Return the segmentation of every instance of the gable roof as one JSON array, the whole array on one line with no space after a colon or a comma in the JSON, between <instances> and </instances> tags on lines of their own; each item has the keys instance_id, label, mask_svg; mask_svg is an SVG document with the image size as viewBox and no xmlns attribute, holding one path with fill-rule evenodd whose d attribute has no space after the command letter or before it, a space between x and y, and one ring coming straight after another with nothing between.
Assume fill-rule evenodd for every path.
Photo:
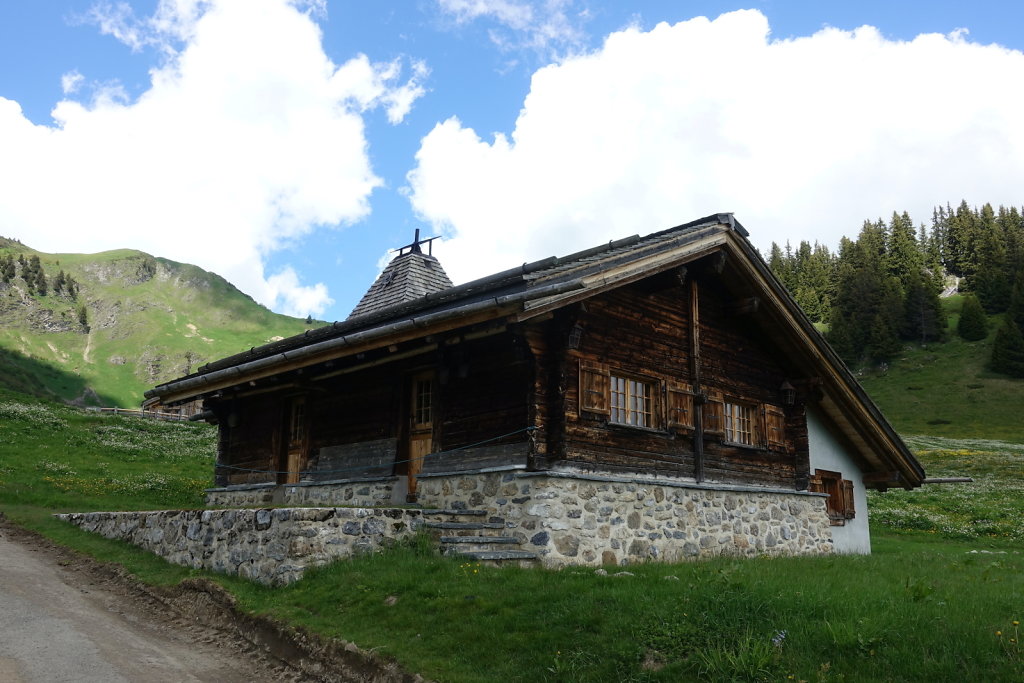
<instances>
[{"instance_id":1,"label":"gable roof","mask_svg":"<svg viewBox=\"0 0 1024 683\"><path fill-rule=\"evenodd\" d=\"M727 285L764 303L758 310L758 320L771 332L773 341L804 376L819 378L822 411L854 447L876 487L919 486L925 472L887 421L749 242L747 231L729 214L716 214L660 232L614 241L566 256L547 258L457 286L430 291L414 299L372 297L374 304L344 320L206 364L190 375L161 385L145 393L147 398L157 397L165 404L187 401L230 387L339 358L488 320L524 321L609 290L689 263L718 252L724 255L729 266Z\"/></svg>"}]
</instances>

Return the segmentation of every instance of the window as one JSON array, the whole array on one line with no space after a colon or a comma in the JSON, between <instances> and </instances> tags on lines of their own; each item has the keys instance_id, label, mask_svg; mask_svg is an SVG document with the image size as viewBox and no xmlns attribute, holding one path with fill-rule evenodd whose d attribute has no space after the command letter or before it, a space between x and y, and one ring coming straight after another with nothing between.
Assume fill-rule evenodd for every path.
<instances>
[{"instance_id":1,"label":"window","mask_svg":"<svg viewBox=\"0 0 1024 683\"><path fill-rule=\"evenodd\" d=\"M612 375L610 379L611 392L610 397L610 421L616 423L644 427L653 427L653 419L652 402L653 388L651 384L639 380L620 377Z\"/></svg>"},{"instance_id":2,"label":"window","mask_svg":"<svg viewBox=\"0 0 1024 683\"><path fill-rule=\"evenodd\" d=\"M755 433L756 410L752 405L737 403L726 401L723 406L724 418L724 436L725 440L733 443L752 446L756 444Z\"/></svg>"},{"instance_id":3,"label":"window","mask_svg":"<svg viewBox=\"0 0 1024 683\"><path fill-rule=\"evenodd\" d=\"M655 380L612 374L605 365L584 360L580 366L579 410L606 415L609 423L649 428L659 428L662 421L661 412L660 383Z\"/></svg>"},{"instance_id":4,"label":"window","mask_svg":"<svg viewBox=\"0 0 1024 683\"><path fill-rule=\"evenodd\" d=\"M829 494L826 500L826 508L832 526L844 526L847 519L855 519L855 510L854 489L852 481L843 479L841 473L817 469L814 474L808 487L810 491Z\"/></svg>"},{"instance_id":5,"label":"window","mask_svg":"<svg viewBox=\"0 0 1024 683\"><path fill-rule=\"evenodd\" d=\"M414 393L413 420L414 425L422 425L432 423L431 408L432 410L432 381L429 379L415 379Z\"/></svg>"}]
</instances>

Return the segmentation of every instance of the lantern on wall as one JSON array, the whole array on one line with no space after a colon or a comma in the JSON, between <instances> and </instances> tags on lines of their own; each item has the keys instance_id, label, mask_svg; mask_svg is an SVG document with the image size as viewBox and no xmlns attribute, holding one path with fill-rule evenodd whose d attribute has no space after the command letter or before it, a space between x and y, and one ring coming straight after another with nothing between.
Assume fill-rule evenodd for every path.
<instances>
[{"instance_id":1,"label":"lantern on wall","mask_svg":"<svg viewBox=\"0 0 1024 683\"><path fill-rule=\"evenodd\" d=\"M583 327L578 321L570 331L568 341L568 348L574 350L579 348L583 332Z\"/></svg>"},{"instance_id":2,"label":"lantern on wall","mask_svg":"<svg viewBox=\"0 0 1024 683\"><path fill-rule=\"evenodd\" d=\"M796 399L796 389L788 380L784 380L780 388L780 395L782 403L787 406L794 406Z\"/></svg>"}]
</instances>

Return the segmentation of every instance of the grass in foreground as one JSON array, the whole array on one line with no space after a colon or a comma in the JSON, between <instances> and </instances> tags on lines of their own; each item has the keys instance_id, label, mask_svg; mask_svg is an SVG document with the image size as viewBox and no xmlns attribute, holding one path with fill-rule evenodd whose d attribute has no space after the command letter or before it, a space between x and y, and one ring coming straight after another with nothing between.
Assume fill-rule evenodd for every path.
<instances>
[{"instance_id":1,"label":"grass in foreground","mask_svg":"<svg viewBox=\"0 0 1024 683\"><path fill-rule=\"evenodd\" d=\"M630 575L598 576L592 568L571 568L557 572L486 567L438 556L424 544L413 544L323 567L287 588L273 588L174 566L127 544L110 541L54 521L37 508L7 508L11 518L103 560L118 562L149 584L172 585L189 576L206 575L237 595L241 608L276 618L327 637L340 637L397 659L405 668L439 681L669 681L692 680L751 681L951 681L970 680L1015 681L1024 679L1024 653L1019 622L1024 618L1024 556L1018 546L1001 541L959 543L917 533L876 535L874 555L865 557L724 559L675 565L651 564L628 568Z\"/></svg>"},{"instance_id":2,"label":"grass in foreground","mask_svg":"<svg viewBox=\"0 0 1024 683\"><path fill-rule=\"evenodd\" d=\"M869 557L727 559L683 565L644 565L628 569L633 576L596 576L591 568L557 572L488 568L436 556L430 548L413 545L324 567L291 587L276 589L174 566L129 545L92 535L52 519L52 511L196 507L212 467L215 433L202 425L160 423L91 413L0 392L0 508L16 522L102 560L118 562L146 583L168 586L200 573L231 589L245 609L275 617L329 637L341 637L392 656L408 669L442 681L906 680L906 681L976 680L1024 680L1019 624L1024 616L1024 554L1014 522L1022 516L1021 449L1010 444L920 437L910 440L932 475L975 475L980 484L891 492L874 497L875 554ZM905 521L926 518L929 527Z\"/></svg>"}]
</instances>

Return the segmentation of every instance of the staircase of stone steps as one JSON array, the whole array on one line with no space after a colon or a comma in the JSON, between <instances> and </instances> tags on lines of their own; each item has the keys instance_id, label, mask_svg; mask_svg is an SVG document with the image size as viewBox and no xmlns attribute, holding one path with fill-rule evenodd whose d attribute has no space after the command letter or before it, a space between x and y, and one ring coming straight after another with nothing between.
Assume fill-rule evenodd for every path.
<instances>
[{"instance_id":1,"label":"staircase of stone steps","mask_svg":"<svg viewBox=\"0 0 1024 683\"><path fill-rule=\"evenodd\" d=\"M485 510L461 510L427 509L423 511L422 527L438 542L441 553L493 565L535 566L538 558L536 553L521 549L520 539L500 533L505 529L504 519L488 518Z\"/></svg>"}]
</instances>

